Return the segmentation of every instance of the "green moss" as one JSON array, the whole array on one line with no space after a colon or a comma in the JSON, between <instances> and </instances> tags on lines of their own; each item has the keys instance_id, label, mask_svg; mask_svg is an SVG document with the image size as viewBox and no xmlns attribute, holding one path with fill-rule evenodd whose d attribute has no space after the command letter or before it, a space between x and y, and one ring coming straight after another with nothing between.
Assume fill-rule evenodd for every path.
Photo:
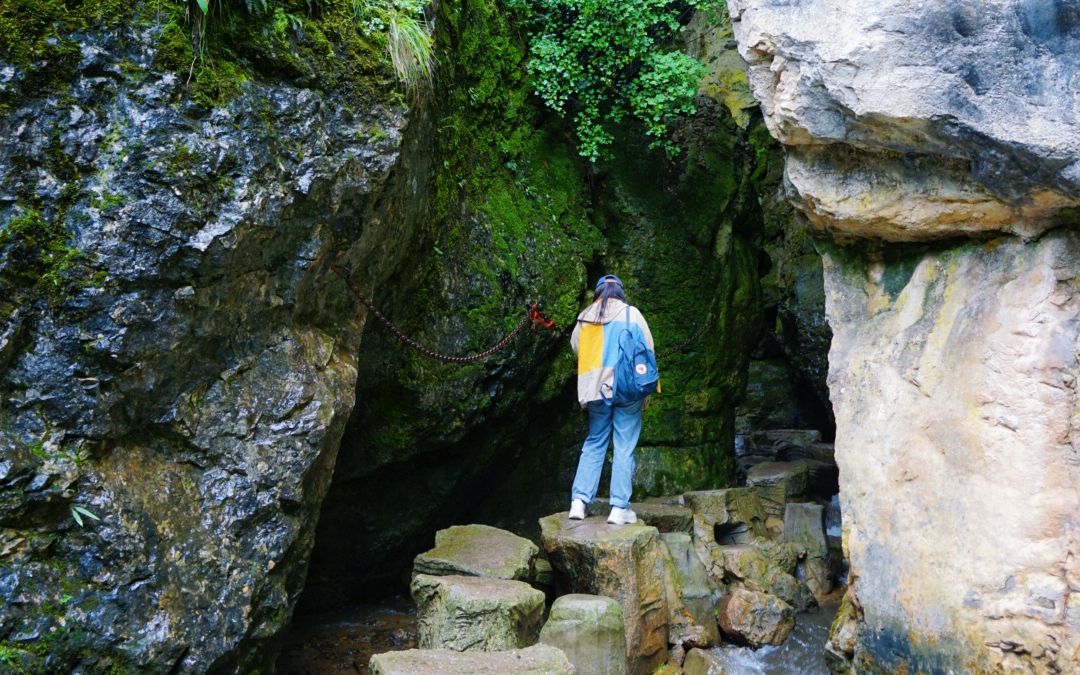
<instances>
[{"instance_id":1,"label":"green moss","mask_svg":"<svg viewBox=\"0 0 1080 675\"><path fill-rule=\"evenodd\" d=\"M116 193L104 192L102 195L91 202L92 207L99 210L104 211L115 209L120 207L125 203L125 199L123 195Z\"/></svg>"},{"instance_id":2,"label":"green moss","mask_svg":"<svg viewBox=\"0 0 1080 675\"><path fill-rule=\"evenodd\" d=\"M0 233L0 259L3 263L0 273L0 296L13 304L42 295L54 304L64 298L70 285L79 283L85 279L85 255L68 244L69 234L58 217L48 221L38 210L23 207L11 216ZM0 307L7 303L0 300Z\"/></svg>"}]
</instances>

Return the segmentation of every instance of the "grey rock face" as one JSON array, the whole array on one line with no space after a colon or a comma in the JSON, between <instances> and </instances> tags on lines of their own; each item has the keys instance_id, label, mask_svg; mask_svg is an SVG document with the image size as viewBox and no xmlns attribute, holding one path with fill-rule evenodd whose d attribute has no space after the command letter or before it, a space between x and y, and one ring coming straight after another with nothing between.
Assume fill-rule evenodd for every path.
<instances>
[{"instance_id":1,"label":"grey rock face","mask_svg":"<svg viewBox=\"0 0 1080 675\"><path fill-rule=\"evenodd\" d=\"M472 524L452 527L436 532L436 547L417 556L414 562L414 573L434 575L467 575L503 579L529 580L533 578L534 562L539 551L538 547L528 540L503 530L484 525Z\"/></svg>"},{"instance_id":2,"label":"grey rock face","mask_svg":"<svg viewBox=\"0 0 1080 675\"><path fill-rule=\"evenodd\" d=\"M549 645L539 644L524 649L495 652L459 652L441 649L433 650L420 649L385 653L373 656L369 665L372 675L414 675L421 672L430 675L570 675L577 672L562 651Z\"/></svg>"},{"instance_id":3,"label":"grey rock face","mask_svg":"<svg viewBox=\"0 0 1080 675\"><path fill-rule=\"evenodd\" d=\"M28 90L0 119L0 232L30 221L74 256L53 291L18 283L32 271L18 242L0 248L0 449L0 510L2 565L0 636L12 650L49 640L48 670L127 668L154 671L254 670L268 667L277 652L273 638L285 626L303 582L317 514L356 389L355 355L363 319L328 264L341 259L377 281L394 269L396 247L408 243L412 231L405 215L376 217L375 198L395 195L407 177L387 178L400 153L407 111L399 104L353 98L272 81L249 82L228 106L205 112L184 101L182 78L152 70L158 28L79 36L85 57L61 92ZM78 528L71 513L76 505L99 517ZM12 311L10 290L22 305Z\"/></svg>"},{"instance_id":4,"label":"grey rock face","mask_svg":"<svg viewBox=\"0 0 1080 675\"><path fill-rule=\"evenodd\" d=\"M419 627L419 647L463 651L499 651L526 647L536 643L542 626L544 594L523 582L456 575L432 576L420 574L413 579L410 591L416 604Z\"/></svg>"},{"instance_id":5,"label":"grey rock face","mask_svg":"<svg viewBox=\"0 0 1080 675\"><path fill-rule=\"evenodd\" d=\"M622 606L615 599L603 596L580 594L570 594L559 597L552 606L548 618L540 634L540 642L559 648L565 653L579 675L625 675L627 671L627 660L625 638L625 625L622 613Z\"/></svg>"},{"instance_id":6,"label":"grey rock face","mask_svg":"<svg viewBox=\"0 0 1080 675\"><path fill-rule=\"evenodd\" d=\"M853 586L865 624L857 639L856 658L882 658L885 670L898 668L902 660L918 661L938 670L969 668L982 672L1075 670L1080 638L1080 616L1069 602L1080 576L1076 555L1080 470L1075 460L1079 409L1075 383L1080 375L1080 287L1077 283L1080 235L1060 230L1031 243L1010 240L911 253L911 258L886 265L880 274L837 250L826 257L830 318L835 329L830 384L837 406L836 460L841 467L841 500L844 510L845 543L857 581ZM905 646L906 653L883 647L890 638Z\"/></svg>"},{"instance_id":7,"label":"grey rock face","mask_svg":"<svg viewBox=\"0 0 1080 675\"><path fill-rule=\"evenodd\" d=\"M1077 132L1080 71L1080 33L1073 4L1011 0L909 3L898 0L855 4L833 0L811 3L768 3L757 0L734 0L728 4L741 54L750 66L750 82L772 134L787 147L786 175L796 205L814 225L840 234L902 240L941 238L967 233L1006 232L1030 238L1061 222L1066 210L1080 201L1080 136Z\"/></svg>"},{"instance_id":8,"label":"grey rock face","mask_svg":"<svg viewBox=\"0 0 1080 675\"><path fill-rule=\"evenodd\" d=\"M612 526L599 518L587 518L582 521L570 521L563 512L540 519L543 545L562 585L574 593L602 595L616 599L621 604L626 625L625 641L629 672L634 675L648 674L667 660L668 633L670 612L666 598L664 554L657 529L639 525Z\"/></svg>"},{"instance_id":9,"label":"grey rock face","mask_svg":"<svg viewBox=\"0 0 1080 675\"><path fill-rule=\"evenodd\" d=\"M728 637L756 647L768 644L775 645L783 643L794 627L795 623L795 610L782 600L770 594L742 589L736 589L732 594L721 599L717 614L721 629Z\"/></svg>"}]
</instances>

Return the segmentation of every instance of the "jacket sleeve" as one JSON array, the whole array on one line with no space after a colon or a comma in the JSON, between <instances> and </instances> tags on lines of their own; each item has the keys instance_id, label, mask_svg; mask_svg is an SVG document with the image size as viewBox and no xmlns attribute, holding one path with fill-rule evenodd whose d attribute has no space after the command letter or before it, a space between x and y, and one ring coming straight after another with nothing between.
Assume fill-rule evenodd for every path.
<instances>
[{"instance_id":1,"label":"jacket sleeve","mask_svg":"<svg viewBox=\"0 0 1080 675\"><path fill-rule=\"evenodd\" d=\"M576 321L570 340L571 347L576 356L578 352L580 329L580 321Z\"/></svg>"}]
</instances>

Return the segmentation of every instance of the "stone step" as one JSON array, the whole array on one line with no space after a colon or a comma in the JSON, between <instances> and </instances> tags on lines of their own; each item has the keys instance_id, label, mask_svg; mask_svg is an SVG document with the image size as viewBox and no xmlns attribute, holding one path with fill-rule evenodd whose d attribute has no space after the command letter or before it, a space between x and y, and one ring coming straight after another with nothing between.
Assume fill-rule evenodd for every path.
<instances>
[{"instance_id":1,"label":"stone step","mask_svg":"<svg viewBox=\"0 0 1080 675\"><path fill-rule=\"evenodd\" d=\"M683 532L690 533L692 529L692 511L684 505L674 502L681 496L652 499L640 502L632 502L630 506L637 516L640 523L656 527L659 532ZM590 516L602 516L606 518L611 509L608 499L598 498L587 506L586 513Z\"/></svg>"},{"instance_id":2,"label":"stone step","mask_svg":"<svg viewBox=\"0 0 1080 675\"><path fill-rule=\"evenodd\" d=\"M413 574L446 575L459 575L485 577L498 579L531 580L535 577L535 562L540 549L530 541L507 531L485 525L470 524L450 527L437 532L433 549L418 555L414 558Z\"/></svg>"},{"instance_id":3,"label":"stone step","mask_svg":"<svg viewBox=\"0 0 1080 675\"><path fill-rule=\"evenodd\" d=\"M768 515L782 519L785 504L790 501L801 501L808 497L817 497L827 499L838 491L838 471L835 464L806 459L800 459L787 462L765 462L754 466L747 472L747 486L754 489L760 497Z\"/></svg>"},{"instance_id":4,"label":"stone step","mask_svg":"<svg viewBox=\"0 0 1080 675\"><path fill-rule=\"evenodd\" d=\"M612 597L621 604L626 630L625 634L628 671L631 675L643 675L651 672L667 660L669 611L664 584L664 557L657 528L644 525L609 525L603 518L591 517L581 521L569 521L566 512L540 518L541 538L549 559L566 591Z\"/></svg>"},{"instance_id":5,"label":"stone step","mask_svg":"<svg viewBox=\"0 0 1080 675\"><path fill-rule=\"evenodd\" d=\"M542 625L545 597L543 593L520 581L456 575L436 576L420 574L412 580L411 593L417 608L420 647L428 649L449 649L457 651L497 651L525 647L536 643Z\"/></svg>"},{"instance_id":6,"label":"stone step","mask_svg":"<svg viewBox=\"0 0 1080 675\"><path fill-rule=\"evenodd\" d=\"M540 642L560 648L573 665L577 675L627 675L627 659L625 629L622 607L618 601L609 597L584 594L570 594L559 597L552 605L548 619L540 633Z\"/></svg>"},{"instance_id":7,"label":"stone step","mask_svg":"<svg viewBox=\"0 0 1080 675\"><path fill-rule=\"evenodd\" d=\"M460 652L444 649L416 649L378 654L370 659L369 668L372 675L568 675L575 673L575 669L562 651L549 645L539 644L527 648L497 652Z\"/></svg>"}]
</instances>

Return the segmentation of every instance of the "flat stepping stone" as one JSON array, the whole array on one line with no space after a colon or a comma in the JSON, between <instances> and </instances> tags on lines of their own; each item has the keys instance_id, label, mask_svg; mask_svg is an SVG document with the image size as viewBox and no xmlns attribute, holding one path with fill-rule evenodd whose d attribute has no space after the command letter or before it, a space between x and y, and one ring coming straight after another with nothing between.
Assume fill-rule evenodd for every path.
<instances>
[{"instance_id":1,"label":"flat stepping stone","mask_svg":"<svg viewBox=\"0 0 1080 675\"><path fill-rule=\"evenodd\" d=\"M631 525L610 525L602 518L587 518L581 521L569 520L566 513L559 513L540 519L542 543L561 583L571 592L612 597L621 604L626 628L625 636L628 671L631 675L649 674L667 660L668 628L669 615L664 584L664 555L656 528L639 524Z\"/></svg>"},{"instance_id":2,"label":"flat stepping stone","mask_svg":"<svg viewBox=\"0 0 1080 675\"><path fill-rule=\"evenodd\" d=\"M542 625L545 595L525 582L456 575L434 576L421 574L413 578L410 592L416 604L419 633L418 645L423 649L450 649L456 651L498 651L525 647L536 643Z\"/></svg>"},{"instance_id":3,"label":"flat stepping stone","mask_svg":"<svg viewBox=\"0 0 1080 675\"><path fill-rule=\"evenodd\" d=\"M551 607L548 620L540 633L540 642L557 647L563 651L575 668L578 675L627 675L627 663L625 625L621 605L615 599L603 596L582 594L570 594L559 597Z\"/></svg>"},{"instance_id":4,"label":"flat stepping stone","mask_svg":"<svg viewBox=\"0 0 1080 675\"><path fill-rule=\"evenodd\" d=\"M630 506L637 515L639 523L655 527L660 533L671 532L692 532L693 524L693 512L685 506L668 501L650 500L643 502L632 502ZM587 515L607 517L610 510L610 505L607 499L596 499L587 506Z\"/></svg>"},{"instance_id":5,"label":"flat stepping stone","mask_svg":"<svg viewBox=\"0 0 1080 675\"><path fill-rule=\"evenodd\" d=\"M413 569L414 574L475 576L502 579L527 580L533 577L536 558L539 552L538 547L529 540L507 531L485 525L472 524L452 527L437 531L434 548L415 557Z\"/></svg>"},{"instance_id":6,"label":"flat stepping stone","mask_svg":"<svg viewBox=\"0 0 1080 675\"><path fill-rule=\"evenodd\" d=\"M801 501L808 496L818 496L827 498L838 491L838 471L836 465L806 458L787 462L764 462L753 467L747 472L747 486L754 489L759 495L769 515L782 518L785 504L790 501Z\"/></svg>"},{"instance_id":7,"label":"flat stepping stone","mask_svg":"<svg viewBox=\"0 0 1080 675\"><path fill-rule=\"evenodd\" d=\"M374 655L369 662L369 669L372 675L509 675L572 675L575 668L560 649L547 645L538 644L527 648L497 652L460 652L444 649L417 649L390 652Z\"/></svg>"}]
</instances>

